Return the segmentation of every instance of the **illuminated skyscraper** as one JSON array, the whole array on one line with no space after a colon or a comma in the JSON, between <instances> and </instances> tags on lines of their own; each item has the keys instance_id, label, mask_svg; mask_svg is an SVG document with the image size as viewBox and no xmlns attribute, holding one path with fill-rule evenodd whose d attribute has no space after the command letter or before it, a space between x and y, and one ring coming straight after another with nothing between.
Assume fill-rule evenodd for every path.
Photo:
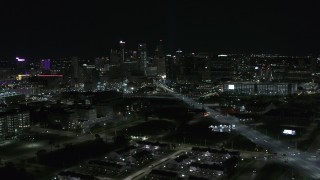
<instances>
[{"instance_id":1,"label":"illuminated skyscraper","mask_svg":"<svg viewBox=\"0 0 320 180\"><path fill-rule=\"evenodd\" d=\"M163 48L162 41L161 39L158 46L157 46L153 63L153 65L157 67L157 74L158 76L162 76L166 74L165 59L165 54Z\"/></svg>"},{"instance_id":2,"label":"illuminated skyscraper","mask_svg":"<svg viewBox=\"0 0 320 180\"><path fill-rule=\"evenodd\" d=\"M212 82L215 82L223 80L225 81L227 80L231 80L234 74L234 62L231 56L230 56L222 54L216 57L212 58L211 64L212 62L211 74Z\"/></svg>"},{"instance_id":3,"label":"illuminated skyscraper","mask_svg":"<svg viewBox=\"0 0 320 180\"><path fill-rule=\"evenodd\" d=\"M126 61L125 60L125 42L121 40L120 42L120 46L122 53L122 62Z\"/></svg>"},{"instance_id":4,"label":"illuminated skyscraper","mask_svg":"<svg viewBox=\"0 0 320 180\"><path fill-rule=\"evenodd\" d=\"M139 71L144 73L145 75L145 71L147 66L148 59L147 58L147 47L145 43L141 44L139 44L138 51L138 61Z\"/></svg>"},{"instance_id":5,"label":"illuminated skyscraper","mask_svg":"<svg viewBox=\"0 0 320 180\"><path fill-rule=\"evenodd\" d=\"M166 59L165 63L166 71L166 77L167 83L172 83L176 82L177 79L176 72L177 74L176 70L177 68L176 67L177 65L175 61L176 59L174 58L177 58L170 55L167 55L165 59Z\"/></svg>"}]
</instances>

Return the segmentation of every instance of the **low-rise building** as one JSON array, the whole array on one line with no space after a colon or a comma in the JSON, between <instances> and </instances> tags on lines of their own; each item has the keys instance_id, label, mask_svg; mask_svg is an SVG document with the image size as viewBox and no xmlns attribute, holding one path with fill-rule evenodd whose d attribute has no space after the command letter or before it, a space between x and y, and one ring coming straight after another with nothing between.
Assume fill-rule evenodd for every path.
<instances>
[{"instance_id":1,"label":"low-rise building","mask_svg":"<svg viewBox=\"0 0 320 180\"><path fill-rule=\"evenodd\" d=\"M126 166L123 164L122 164L115 162L110 161L96 160L89 160L87 164L88 168L91 170L112 174L118 174L126 170Z\"/></svg>"},{"instance_id":2,"label":"low-rise building","mask_svg":"<svg viewBox=\"0 0 320 180\"><path fill-rule=\"evenodd\" d=\"M60 172L58 175L58 179L71 180L84 180L82 179L89 180L94 180L95 178L95 177L90 175L86 175L79 173L71 171L62 171L64 172Z\"/></svg>"},{"instance_id":3,"label":"low-rise building","mask_svg":"<svg viewBox=\"0 0 320 180\"><path fill-rule=\"evenodd\" d=\"M154 169L149 173L148 177L149 179L160 180L173 180L178 178L178 173L176 172L167 171L155 169Z\"/></svg>"},{"instance_id":4,"label":"low-rise building","mask_svg":"<svg viewBox=\"0 0 320 180\"><path fill-rule=\"evenodd\" d=\"M224 171L224 168L222 164L213 163L211 164L202 163L192 162L190 165L190 170L195 171L199 171L214 175L218 175L219 176L223 175Z\"/></svg>"}]
</instances>

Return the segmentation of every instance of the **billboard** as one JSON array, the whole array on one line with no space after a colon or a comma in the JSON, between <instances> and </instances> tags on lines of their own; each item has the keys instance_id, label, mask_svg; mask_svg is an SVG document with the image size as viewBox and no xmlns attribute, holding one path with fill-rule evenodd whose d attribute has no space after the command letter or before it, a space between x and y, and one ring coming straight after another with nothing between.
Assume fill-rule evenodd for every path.
<instances>
[{"instance_id":1,"label":"billboard","mask_svg":"<svg viewBox=\"0 0 320 180\"><path fill-rule=\"evenodd\" d=\"M235 88L235 86L230 84L229 86L228 84L228 89L230 90L234 90Z\"/></svg>"}]
</instances>

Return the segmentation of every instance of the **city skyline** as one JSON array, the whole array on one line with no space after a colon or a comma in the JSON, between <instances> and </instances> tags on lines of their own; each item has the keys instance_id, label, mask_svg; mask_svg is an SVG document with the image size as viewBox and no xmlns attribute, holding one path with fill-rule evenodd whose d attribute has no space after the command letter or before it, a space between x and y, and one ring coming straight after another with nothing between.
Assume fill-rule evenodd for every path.
<instances>
[{"instance_id":1,"label":"city skyline","mask_svg":"<svg viewBox=\"0 0 320 180\"><path fill-rule=\"evenodd\" d=\"M320 179L320 61L318 11L320 3L314 0L303 1L285 0L278 2L256 2L226 1L212 2L208 0L188 1L177 0L131 1L77 1L48 0L44 1L0 1L0 179L20 180L63 179L108 179L112 180L177 179L189 180L235 179L258 180L269 179Z\"/></svg>"},{"instance_id":2,"label":"city skyline","mask_svg":"<svg viewBox=\"0 0 320 180\"><path fill-rule=\"evenodd\" d=\"M316 15L319 3L315 1L300 2L294 1L271 2L265 3L233 2L218 2L212 3L208 1L194 2L170 1L159 1L149 2L145 1L133 2L78 2L48 1L44 3L32 1L24 2L2 2L0 9L0 18L3 23L1 30L0 57L13 57L17 56L30 57L85 56L103 56L108 54L110 49L115 48L120 39L127 42L126 46L131 49L136 48L138 43L148 43L148 51L153 51L160 39L164 40L168 53L173 52L180 48L187 52L238 53L271 53L289 55L299 55L320 54L316 44L320 41L319 28Z\"/></svg>"}]
</instances>

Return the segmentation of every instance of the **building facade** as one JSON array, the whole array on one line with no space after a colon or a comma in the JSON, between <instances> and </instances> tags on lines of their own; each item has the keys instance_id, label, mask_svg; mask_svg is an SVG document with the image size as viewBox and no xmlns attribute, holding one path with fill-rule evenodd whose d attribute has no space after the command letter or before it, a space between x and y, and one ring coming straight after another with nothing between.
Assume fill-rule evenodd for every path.
<instances>
[{"instance_id":1,"label":"building facade","mask_svg":"<svg viewBox=\"0 0 320 180\"><path fill-rule=\"evenodd\" d=\"M15 109L11 109L13 110L3 111L5 112L0 112L0 139L1 139L14 136L19 134L25 129L29 128L30 126L30 112L26 110L27 111Z\"/></svg>"},{"instance_id":2,"label":"building facade","mask_svg":"<svg viewBox=\"0 0 320 180\"><path fill-rule=\"evenodd\" d=\"M297 84L295 83L266 83L246 82L228 82L223 84L223 91L224 93L233 94L237 94L242 95L240 94L247 95L286 95L293 94L297 92Z\"/></svg>"}]
</instances>

